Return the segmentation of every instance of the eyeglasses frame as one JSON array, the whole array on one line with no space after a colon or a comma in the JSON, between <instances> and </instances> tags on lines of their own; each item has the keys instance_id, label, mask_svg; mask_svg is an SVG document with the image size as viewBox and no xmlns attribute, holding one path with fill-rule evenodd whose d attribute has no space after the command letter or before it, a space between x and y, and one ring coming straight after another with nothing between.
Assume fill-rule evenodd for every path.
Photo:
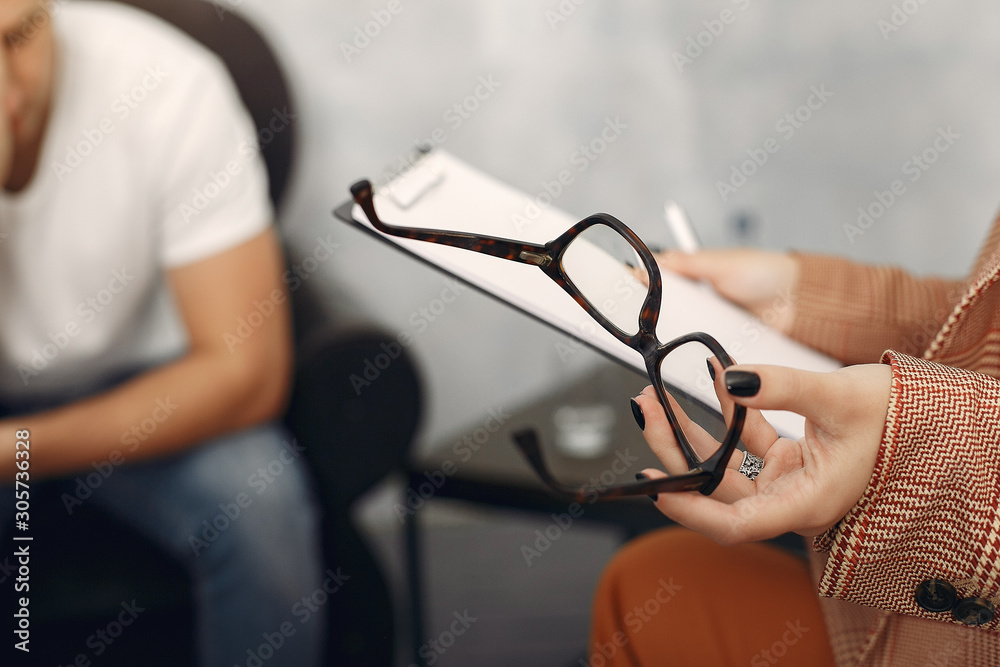
<instances>
[{"instance_id":1,"label":"eyeglasses frame","mask_svg":"<svg viewBox=\"0 0 1000 667\"><path fill-rule=\"evenodd\" d=\"M597 213L581 220L554 239L542 245L498 237L461 232L407 227L388 224L379 217L374 206L374 191L371 182L365 179L350 185L351 195L377 231L394 236L456 247L508 260L537 266L579 304L597 322L620 341L641 354L650 380L689 468L688 473L599 489L569 486L555 480L544 461L536 431L531 428L519 429L512 434L516 445L545 484L559 494L578 501L695 490L709 496L722 481L728 462L740 439L747 409L735 403L726 435L716 452L706 460L701 459L682 430L660 380L660 366L669 353L683 344L697 342L707 346L725 369L734 364L733 360L717 341L707 333L693 332L661 344L655 333L662 297L662 279L654 256L641 239L624 223L609 214ZM587 229L600 224L608 226L625 238L637 253L649 276L648 290L639 314L637 331L633 335L623 331L588 301L563 269L562 258L569 245Z\"/></svg>"}]
</instances>

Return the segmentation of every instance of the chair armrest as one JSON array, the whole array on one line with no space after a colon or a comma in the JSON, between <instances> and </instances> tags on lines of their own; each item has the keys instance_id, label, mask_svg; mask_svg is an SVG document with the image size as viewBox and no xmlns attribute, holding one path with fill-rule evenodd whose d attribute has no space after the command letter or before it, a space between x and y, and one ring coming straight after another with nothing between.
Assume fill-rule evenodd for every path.
<instances>
[{"instance_id":1,"label":"chair armrest","mask_svg":"<svg viewBox=\"0 0 1000 667\"><path fill-rule=\"evenodd\" d=\"M344 508L392 470L405 466L418 424L422 406L422 390L418 372L406 350L383 332L366 327L345 331L322 327L299 344L292 397L285 418L286 424L306 451L306 455L313 467L319 492L325 505L331 503Z\"/></svg>"}]
</instances>

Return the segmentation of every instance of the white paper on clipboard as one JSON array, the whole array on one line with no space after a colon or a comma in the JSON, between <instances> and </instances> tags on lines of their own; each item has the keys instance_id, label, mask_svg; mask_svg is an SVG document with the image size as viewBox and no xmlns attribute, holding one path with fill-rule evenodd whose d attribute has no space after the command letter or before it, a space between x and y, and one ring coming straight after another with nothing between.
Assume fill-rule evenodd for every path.
<instances>
[{"instance_id":1,"label":"white paper on clipboard","mask_svg":"<svg viewBox=\"0 0 1000 667\"><path fill-rule=\"evenodd\" d=\"M380 216L389 224L459 231L543 243L555 238L579 220L553 206L542 208L528 195L472 168L445 151L437 150L423 157L412 169L376 191L375 204ZM525 312L644 374L643 358L603 329L564 291L536 267L447 246L381 234L371 226L359 206L352 207L352 221L394 245ZM702 285L663 270L663 300L657 330L657 337L664 342L693 331L707 331L740 363L773 364L823 372L839 369L840 363L781 334ZM634 280L625 266L597 248L589 268L595 282L613 285ZM764 414L781 435L798 438L803 434L803 417L792 413L769 411ZM708 392L713 391L709 383L683 389L708 405L718 402ZM635 290L640 300L645 292Z\"/></svg>"}]
</instances>

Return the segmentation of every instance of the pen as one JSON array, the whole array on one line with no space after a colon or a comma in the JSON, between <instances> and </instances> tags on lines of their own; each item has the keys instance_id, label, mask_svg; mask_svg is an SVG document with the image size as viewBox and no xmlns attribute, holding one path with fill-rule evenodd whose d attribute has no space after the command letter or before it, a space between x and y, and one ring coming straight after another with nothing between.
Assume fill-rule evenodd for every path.
<instances>
[{"instance_id":1,"label":"pen","mask_svg":"<svg viewBox=\"0 0 1000 667\"><path fill-rule=\"evenodd\" d=\"M682 252L689 254L696 252L700 249L700 243L693 227L681 207L672 200L667 200L664 205L664 216L668 227L678 248Z\"/></svg>"}]
</instances>

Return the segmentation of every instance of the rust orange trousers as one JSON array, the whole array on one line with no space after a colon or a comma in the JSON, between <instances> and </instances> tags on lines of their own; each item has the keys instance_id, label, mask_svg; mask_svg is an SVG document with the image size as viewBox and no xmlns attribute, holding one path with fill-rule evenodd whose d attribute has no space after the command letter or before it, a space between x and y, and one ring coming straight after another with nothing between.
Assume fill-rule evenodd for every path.
<instances>
[{"instance_id":1,"label":"rust orange trousers","mask_svg":"<svg viewBox=\"0 0 1000 667\"><path fill-rule=\"evenodd\" d=\"M822 667L834 665L815 587L805 560L773 546L758 543L725 548L698 534L679 527L670 527L640 537L626 544L607 566L595 593L587 667L680 665L684 666L745 665L751 667L776 665Z\"/></svg>"}]
</instances>

